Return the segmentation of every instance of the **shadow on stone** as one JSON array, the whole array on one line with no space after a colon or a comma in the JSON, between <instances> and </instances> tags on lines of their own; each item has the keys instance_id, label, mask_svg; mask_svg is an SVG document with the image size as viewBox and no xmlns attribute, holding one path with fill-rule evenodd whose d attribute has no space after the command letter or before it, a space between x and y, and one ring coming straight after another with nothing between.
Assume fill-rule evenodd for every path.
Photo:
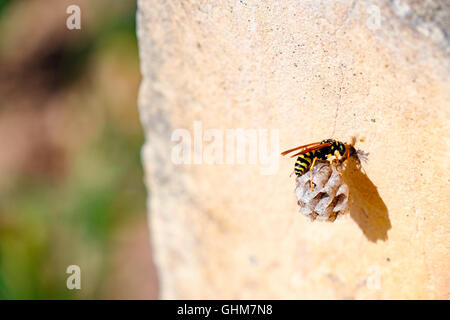
<instances>
[{"instance_id":1,"label":"shadow on stone","mask_svg":"<svg viewBox=\"0 0 450 320\"><path fill-rule=\"evenodd\" d=\"M350 208L350 215L356 222L363 232L367 239L373 242L380 240L386 241L388 238L387 233L391 226L390 220L388 214L388 209L379 194L376 187L364 172L362 172L357 160L350 158L346 169L343 176L344 181L349 186Z\"/></svg>"}]
</instances>

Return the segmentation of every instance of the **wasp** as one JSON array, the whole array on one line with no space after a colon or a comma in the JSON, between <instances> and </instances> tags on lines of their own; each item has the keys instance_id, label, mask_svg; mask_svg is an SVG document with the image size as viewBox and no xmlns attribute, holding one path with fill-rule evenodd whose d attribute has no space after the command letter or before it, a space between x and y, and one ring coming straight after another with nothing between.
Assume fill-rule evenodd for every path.
<instances>
[{"instance_id":1,"label":"wasp","mask_svg":"<svg viewBox=\"0 0 450 320\"><path fill-rule=\"evenodd\" d=\"M294 169L294 173L298 177L306 173L309 167L311 177L310 181L311 185L311 190L314 190L312 179L312 171L317 160L318 161L328 161L335 171L342 175L336 168L334 164L335 161L340 162L347 162L350 156L351 156L357 152L352 145L332 139L326 139L319 142L317 142L301 146L287 150L281 153L283 156L295 151L300 151L289 157L292 157L298 156Z\"/></svg>"}]
</instances>

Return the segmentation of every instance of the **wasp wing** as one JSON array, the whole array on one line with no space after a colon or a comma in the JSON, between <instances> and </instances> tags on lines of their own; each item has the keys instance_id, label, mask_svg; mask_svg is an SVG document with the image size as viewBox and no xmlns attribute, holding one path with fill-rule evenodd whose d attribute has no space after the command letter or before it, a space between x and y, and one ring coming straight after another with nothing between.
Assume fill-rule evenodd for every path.
<instances>
[{"instance_id":1,"label":"wasp wing","mask_svg":"<svg viewBox=\"0 0 450 320\"><path fill-rule=\"evenodd\" d=\"M304 154L311 151L322 149L326 147L331 146L331 143L326 143L318 145L309 147L289 157L291 157L292 158L299 155Z\"/></svg>"},{"instance_id":2,"label":"wasp wing","mask_svg":"<svg viewBox=\"0 0 450 320\"><path fill-rule=\"evenodd\" d=\"M314 143L309 144L305 145L304 145L291 149L285 151L280 154L283 155L283 156L289 153L297 150L304 149L314 146L320 145L320 142L316 142Z\"/></svg>"}]
</instances>

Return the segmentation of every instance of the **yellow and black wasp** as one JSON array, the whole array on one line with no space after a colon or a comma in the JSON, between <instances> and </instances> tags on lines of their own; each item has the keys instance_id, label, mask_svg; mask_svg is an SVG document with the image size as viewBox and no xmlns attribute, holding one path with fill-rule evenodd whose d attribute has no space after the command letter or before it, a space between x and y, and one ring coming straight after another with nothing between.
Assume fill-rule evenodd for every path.
<instances>
[{"instance_id":1,"label":"yellow and black wasp","mask_svg":"<svg viewBox=\"0 0 450 320\"><path fill-rule=\"evenodd\" d=\"M298 156L297 160L295 164L294 171L297 177L303 175L309 169L311 175L310 184L313 191L312 171L317 160L322 161L328 161L334 170L339 173L334 165L334 161L343 162L348 160L350 156L356 153L356 151L352 145L331 139L327 139L317 142L301 146L287 150L280 154L284 156L294 151L300 150L290 158Z\"/></svg>"}]
</instances>

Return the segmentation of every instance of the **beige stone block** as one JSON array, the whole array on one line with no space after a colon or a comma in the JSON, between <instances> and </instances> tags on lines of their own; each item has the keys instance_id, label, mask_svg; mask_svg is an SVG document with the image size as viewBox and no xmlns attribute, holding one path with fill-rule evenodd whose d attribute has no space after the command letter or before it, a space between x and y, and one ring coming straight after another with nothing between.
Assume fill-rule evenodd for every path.
<instances>
[{"instance_id":1,"label":"beige stone block","mask_svg":"<svg viewBox=\"0 0 450 320\"><path fill-rule=\"evenodd\" d=\"M448 6L442 1L439 7L417 1L274 1L140 0L138 14L138 33L143 77L139 100L140 113L146 136L142 154L149 194L149 221L162 298L384 299L429 299L450 297L449 259L449 171L450 75L448 31ZM349 212L333 222L310 221L299 212L295 193L296 179L290 176L295 160L279 156L279 151L328 138L349 142L352 136L358 137L356 147L368 153L368 160L362 164L364 171L354 170L347 173L353 206ZM171 137L180 128L191 137L190 151L199 146L204 133L224 138L239 129L266 129L267 137L257 135L258 151L264 142L272 153L277 151L274 170L267 170L262 157L232 164L225 163L233 149L223 147L224 164L207 164L208 142L203 141L198 164L175 164L172 156L177 144Z\"/></svg>"}]
</instances>

